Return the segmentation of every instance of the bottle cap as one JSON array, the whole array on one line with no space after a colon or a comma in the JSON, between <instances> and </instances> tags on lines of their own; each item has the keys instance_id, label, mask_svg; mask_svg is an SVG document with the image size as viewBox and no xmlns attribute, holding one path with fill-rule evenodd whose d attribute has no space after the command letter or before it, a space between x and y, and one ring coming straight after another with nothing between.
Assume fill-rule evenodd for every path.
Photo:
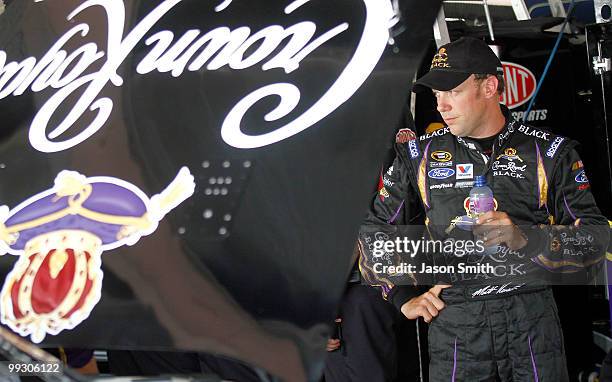
<instances>
[{"instance_id":1,"label":"bottle cap","mask_svg":"<svg viewBox=\"0 0 612 382\"><path fill-rule=\"evenodd\" d=\"M475 187L479 187L487 185L486 177L482 175L479 175L475 177Z\"/></svg>"}]
</instances>

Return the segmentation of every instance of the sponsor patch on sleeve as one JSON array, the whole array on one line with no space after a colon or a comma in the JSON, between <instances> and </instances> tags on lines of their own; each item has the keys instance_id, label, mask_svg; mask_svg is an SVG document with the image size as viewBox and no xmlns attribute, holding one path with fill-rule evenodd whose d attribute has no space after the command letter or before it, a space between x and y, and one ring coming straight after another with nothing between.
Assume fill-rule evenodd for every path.
<instances>
[{"instance_id":1,"label":"sponsor patch on sleeve","mask_svg":"<svg viewBox=\"0 0 612 382\"><path fill-rule=\"evenodd\" d=\"M561 144L565 139L564 137L556 137L551 144L548 149L546 153L546 157L553 158Z\"/></svg>"},{"instance_id":2,"label":"sponsor patch on sleeve","mask_svg":"<svg viewBox=\"0 0 612 382\"><path fill-rule=\"evenodd\" d=\"M400 129L396 135L396 143L403 144L416 139L416 134L410 129L406 128L404 129Z\"/></svg>"},{"instance_id":3,"label":"sponsor patch on sleeve","mask_svg":"<svg viewBox=\"0 0 612 382\"><path fill-rule=\"evenodd\" d=\"M577 169L583 168L583 162L581 160L574 162L572 165L571 170L574 171L579 170Z\"/></svg>"},{"instance_id":4,"label":"sponsor patch on sleeve","mask_svg":"<svg viewBox=\"0 0 612 382\"><path fill-rule=\"evenodd\" d=\"M590 188L589 180L588 179L584 170L580 170L576 176L575 177L575 181L578 185L577 189L578 191L582 191L587 189Z\"/></svg>"},{"instance_id":5,"label":"sponsor patch on sleeve","mask_svg":"<svg viewBox=\"0 0 612 382\"><path fill-rule=\"evenodd\" d=\"M578 183L588 183L588 179L584 170L581 170L575 177L575 181Z\"/></svg>"},{"instance_id":6,"label":"sponsor patch on sleeve","mask_svg":"<svg viewBox=\"0 0 612 382\"><path fill-rule=\"evenodd\" d=\"M417 141L413 139L408 142L408 148L411 159L414 159L420 156L420 153Z\"/></svg>"},{"instance_id":7,"label":"sponsor patch on sleeve","mask_svg":"<svg viewBox=\"0 0 612 382\"><path fill-rule=\"evenodd\" d=\"M382 187L379 191L379 195L382 201L390 196L388 192L385 187Z\"/></svg>"}]
</instances>

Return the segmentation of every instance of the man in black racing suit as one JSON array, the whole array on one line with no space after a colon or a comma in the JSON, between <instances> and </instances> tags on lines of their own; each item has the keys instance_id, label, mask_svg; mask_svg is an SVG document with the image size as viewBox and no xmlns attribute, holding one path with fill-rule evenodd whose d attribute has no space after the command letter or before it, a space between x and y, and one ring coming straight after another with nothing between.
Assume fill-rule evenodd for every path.
<instances>
[{"instance_id":1,"label":"man in black racing suit","mask_svg":"<svg viewBox=\"0 0 612 382\"><path fill-rule=\"evenodd\" d=\"M444 238L454 231L459 216L471 214L468 197L476 175L484 175L494 194L496 209L479 217L473 229L475 236L483 238L486 248L500 244L497 253L486 257L495 270L480 274L453 274L443 282L454 286L436 285L425 293L417 286L400 286L374 272L372 257L366 254L369 245L360 237L362 275L369 283L381 285L386 298L411 319L422 317L429 323L430 381L520 381L559 382L568 380L561 330L554 300L548 283L563 283L566 276L601 264L609 235L607 219L602 216L591 193L581 160L575 150L576 141L514 121L505 107L499 104L499 96L503 89L500 61L484 42L470 38L463 38L440 48L433 60L430 72L417 81L415 87L432 89L447 127L417 138L413 132L406 129L397 134L396 158L384 176L383 183L366 220L366 226L386 227L406 224L406 209L416 197L422 202L427 217L426 226L431 238ZM433 261L448 264L449 260L436 254Z\"/></svg>"}]
</instances>

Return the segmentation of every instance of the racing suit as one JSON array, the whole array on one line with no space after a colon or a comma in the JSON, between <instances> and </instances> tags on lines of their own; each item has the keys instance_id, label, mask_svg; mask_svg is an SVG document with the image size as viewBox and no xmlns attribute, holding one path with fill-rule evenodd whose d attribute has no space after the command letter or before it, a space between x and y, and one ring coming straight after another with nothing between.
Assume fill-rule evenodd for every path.
<instances>
[{"instance_id":1,"label":"racing suit","mask_svg":"<svg viewBox=\"0 0 612 382\"><path fill-rule=\"evenodd\" d=\"M488 260L496 264L495 271L473 275L457 274L443 282L453 284L440 295L446 306L429 326L430 381L435 381L524 381L557 382L568 380L559 319L550 288L537 281L552 275L558 277L547 283L564 283L564 276L602 263L609 236L608 220L602 216L590 191L582 163L575 149L577 142L521 123L510 118L507 108L502 107L507 122L494 142L490 158L485 155L476 140L453 136L447 127L417 138L413 132L406 129L398 134L395 160L383 177L380 188L365 222L366 226L385 227L408 224L410 200L421 200L427 217L426 224L430 237L443 238L452 232L459 216L470 214L468 197L475 175L485 175L494 196L497 211L505 211L526 236L528 244L517 252L502 246ZM360 234L360 269L366 282L380 285L386 298L399 308L410 299L422 293L418 286L394 286L392 280L373 274L372 257L366 254L371 247ZM432 261L448 263L445 257L434 255Z\"/></svg>"}]
</instances>

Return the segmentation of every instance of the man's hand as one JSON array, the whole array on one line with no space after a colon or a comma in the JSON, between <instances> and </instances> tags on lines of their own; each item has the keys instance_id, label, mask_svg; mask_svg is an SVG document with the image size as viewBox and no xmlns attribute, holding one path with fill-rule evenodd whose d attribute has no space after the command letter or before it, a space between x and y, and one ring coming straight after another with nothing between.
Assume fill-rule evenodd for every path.
<instances>
[{"instance_id":1,"label":"man's hand","mask_svg":"<svg viewBox=\"0 0 612 382\"><path fill-rule=\"evenodd\" d=\"M332 352L340 348L341 343L340 339L328 339L327 343L326 348L328 352Z\"/></svg>"},{"instance_id":2,"label":"man's hand","mask_svg":"<svg viewBox=\"0 0 612 382\"><path fill-rule=\"evenodd\" d=\"M341 339L337 338L329 338L327 342L326 349L328 352L332 352L340 348L341 344ZM336 318L334 322L336 324L334 325L339 325L341 322L341 318Z\"/></svg>"},{"instance_id":3,"label":"man's hand","mask_svg":"<svg viewBox=\"0 0 612 382\"><path fill-rule=\"evenodd\" d=\"M486 247L502 244L505 244L510 250L517 250L527 245L527 239L523 232L516 226L505 212L497 211L489 211L478 218L474 227L473 231L475 235L483 238L485 248Z\"/></svg>"},{"instance_id":4,"label":"man's hand","mask_svg":"<svg viewBox=\"0 0 612 382\"><path fill-rule=\"evenodd\" d=\"M401 308L401 312L409 319L415 319L422 316L428 324L433 318L438 316L439 313L445 306L444 302L439 298L441 291L446 288L451 287L451 285L436 285L427 292L404 303Z\"/></svg>"}]
</instances>

